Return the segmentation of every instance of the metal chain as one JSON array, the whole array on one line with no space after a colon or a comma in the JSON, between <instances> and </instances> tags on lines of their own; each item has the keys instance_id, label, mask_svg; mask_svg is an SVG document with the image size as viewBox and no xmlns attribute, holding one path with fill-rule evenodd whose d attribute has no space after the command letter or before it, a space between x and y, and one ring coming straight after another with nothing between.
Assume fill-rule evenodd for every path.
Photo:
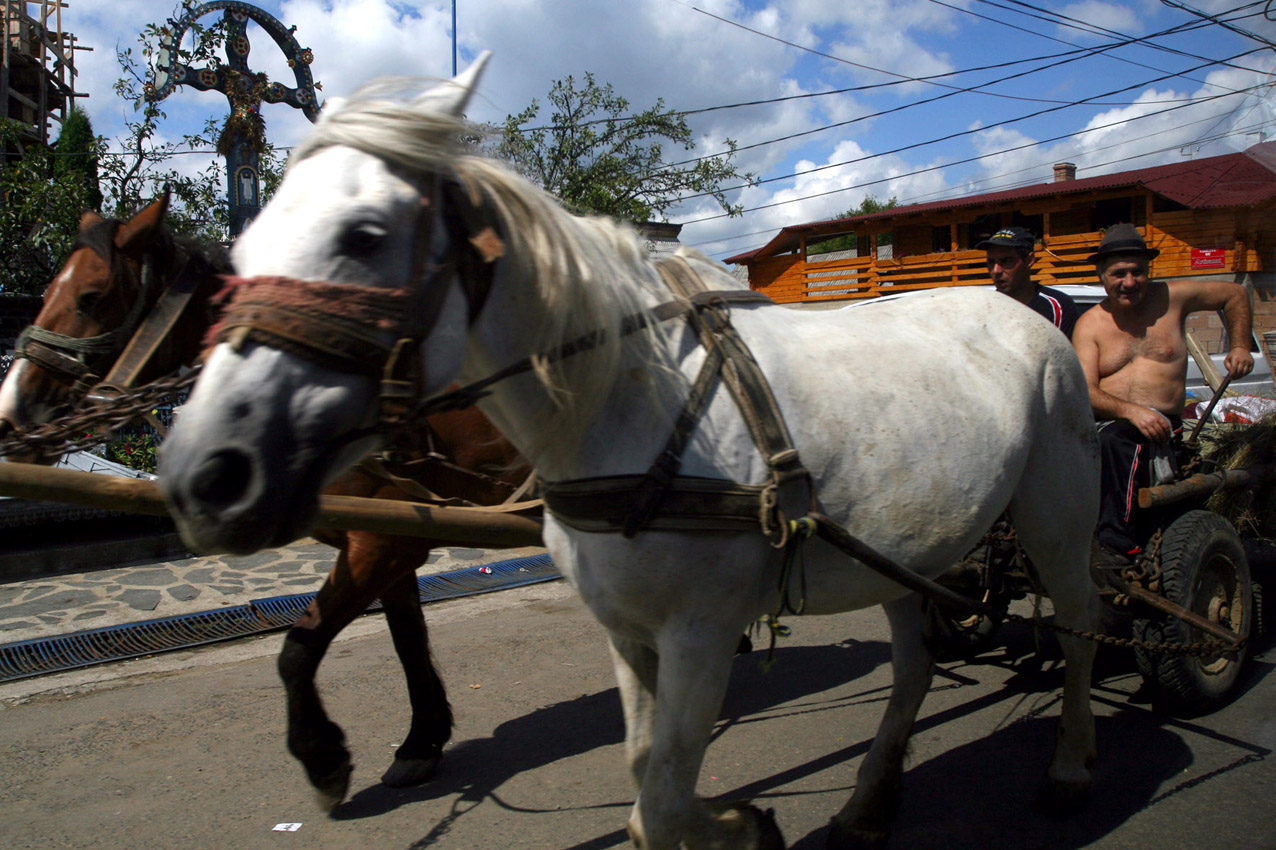
<instances>
[{"instance_id":1,"label":"metal chain","mask_svg":"<svg viewBox=\"0 0 1276 850\"><path fill-rule=\"evenodd\" d=\"M1074 629L1037 616L1022 616L1005 611L1000 615L1007 621L1021 623L1120 648L1138 649L1157 654L1203 657L1232 654L1237 652L1216 639L1193 643L1165 642L1151 642L1130 638L1120 638L1097 632ZM998 542L1013 544L1016 561L1021 565L1028 563L1027 556L1020 545L1014 527L1007 524L1004 531L999 531L995 523L971 552L985 545L990 546ZM1129 579L1149 578L1159 580L1159 551L1162 532L1158 529L1150 540L1145 555L1139 559L1140 575L1129 575ZM968 555L962 565L983 566ZM1032 579L1033 572L1025 569L1026 574Z\"/></svg>"},{"instance_id":2,"label":"metal chain","mask_svg":"<svg viewBox=\"0 0 1276 850\"><path fill-rule=\"evenodd\" d=\"M1122 648L1140 649L1158 654L1206 657L1234 654L1240 649L1230 649L1218 641L1208 641L1193 643L1148 642L1130 638L1120 638L1096 632L1080 630L1060 625L1037 616L1027 617L1008 612L1003 615L1007 621L1022 623L1043 628L1082 639Z\"/></svg>"},{"instance_id":3,"label":"metal chain","mask_svg":"<svg viewBox=\"0 0 1276 850\"><path fill-rule=\"evenodd\" d=\"M0 456L33 454L43 457L56 457L109 442L115 431L191 386L198 377L199 367L195 367L180 375L171 375L113 396L109 404L85 403L49 422L28 430L12 432L0 440Z\"/></svg>"}]
</instances>

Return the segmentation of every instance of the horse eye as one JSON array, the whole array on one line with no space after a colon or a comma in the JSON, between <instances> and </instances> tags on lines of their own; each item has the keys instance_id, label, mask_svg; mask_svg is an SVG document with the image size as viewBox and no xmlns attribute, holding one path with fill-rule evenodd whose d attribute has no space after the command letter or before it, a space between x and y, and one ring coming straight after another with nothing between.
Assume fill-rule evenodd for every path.
<instances>
[{"instance_id":1,"label":"horse eye","mask_svg":"<svg viewBox=\"0 0 1276 850\"><path fill-rule=\"evenodd\" d=\"M387 234L387 230L381 225L368 222L364 222L355 225L345 231L339 241L341 253L352 256L366 256L371 254L379 248Z\"/></svg>"},{"instance_id":2,"label":"horse eye","mask_svg":"<svg viewBox=\"0 0 1276 850\"><path fill-rule=\"evenodd\" d=\"M93 312L100 302L102 293L93 291L81 294L77 299L76 304L77 311L81 313L88 314Z\"/></svg>"}]
</instances>

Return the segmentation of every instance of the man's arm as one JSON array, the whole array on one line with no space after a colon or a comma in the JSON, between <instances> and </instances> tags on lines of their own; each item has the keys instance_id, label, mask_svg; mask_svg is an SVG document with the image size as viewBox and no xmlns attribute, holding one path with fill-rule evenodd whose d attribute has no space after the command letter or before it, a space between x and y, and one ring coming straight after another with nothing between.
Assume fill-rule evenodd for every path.
<instances>
[{"instance_id":1,"label":"man's arm","mask_svg":"<svg viewBox=\"0 0 1276 850\"><path fill-rule=\"evenodd\" d=\"M1072 341L1086 377L1093 414L1097 420L1127 419L1147 438L1154 441L1169 441L1172 437L1172 427L1168 419L1158 411L1114 396L1100 388L1099 355L1098 341L1095 332L1095 324L1087 314L1079 318L1073 333Z\"/></svg>"},{"instance_id":2,"label":"man's arm","mask_svg":"<svg viewBox=\"0 0 1276 850\"><path fill-rule=\"evenodd\" d=\"M1248 295L1243 286L1225 281L1188 280L1174 283L1171 287L1171 292L1182 299L1184 317L1193 312L1208 310L1223 312L1224 325L1228 333L1230 347L1224 363L1230 377L1234 379L1246 376L1252 371L1254 364L1250 346L1252 335L1252 316Z\"/></svg>"}]
</instances>

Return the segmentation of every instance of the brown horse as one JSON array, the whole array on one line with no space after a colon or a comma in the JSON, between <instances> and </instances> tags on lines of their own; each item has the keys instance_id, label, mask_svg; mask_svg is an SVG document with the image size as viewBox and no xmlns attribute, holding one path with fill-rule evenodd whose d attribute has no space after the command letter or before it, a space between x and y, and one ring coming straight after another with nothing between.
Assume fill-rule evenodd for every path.
<instances>
[{"instance_id":1,"label":"brown horse","mask_svg":"<svg viewBox=\"0 0 1276 850\"><path fill-rule=\"evenodd\" d=\"M0 391L0 434L42 423L79 398L111 368L146 313L174 286L192 291L187 310L138 376L139 382L161 376L196 361L204 334L212 321L211 299L230 270L225 251L174 238L164 223L168 199L162 196L124 223L85 213L76 244L64 267L46 291L43 308L21 342L18 355ZM348 531L318 533L316 538L340 550L336 563L311 605L287 635L277 665L287 693L288 750L302 762L322 808L332 809L345 798L352 768L342 731L326 714L315 685L315 674L332 639L379 598L406 678L412 710L411 729L381 781L392 786L417 785L431 778L452 731L452 714L442 681L433 666L414 572L441 541ZM395 446L397 455L416 459L401 470L427 490L481 505L497 504L511 495L529 472L526 464L480 412L469 410L431 417L423 444ZM390 479L364 467L356 467L326 488L327 494L410 500L414 497Z\"/></svg>"}]
</instances>

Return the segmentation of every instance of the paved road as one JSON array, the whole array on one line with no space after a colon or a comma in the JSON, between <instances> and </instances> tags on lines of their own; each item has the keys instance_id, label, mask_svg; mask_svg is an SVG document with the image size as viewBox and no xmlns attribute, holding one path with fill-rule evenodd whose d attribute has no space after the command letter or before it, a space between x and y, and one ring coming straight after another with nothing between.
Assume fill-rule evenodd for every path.
<instances>
[{"instance_id":1,"label":"paved road","mask_svg":"<svg viewBox=\"0 0 1276 850\"><path fill-rule=\"evenodd\" d=\"M0 584L0 644L244 604L254 600L317 590L333 565L336 550L307 538L289 545L248 556L192 557L74 573ZM461 547L437 548L419 574L445 572L545 551L539 548L489 550Z\"/></svg>"},{"instance_id":2,"label":"paved road","mask_svg":"<svg viewBox=\"0 0 1276 850\"><path fill-rule=\"evenodd\" d=\"M423 788L394 791L377 783L406 724L404 689L380 617L361 619L321 669L321 688L356 757L351 799L328 818L315 810L301 771L284 751L282 700L272 664L279 634L0 686L0 833L8 847L287 848L568 848L584 850L627 846L623 826L633 795L622 766L621 716L601 631L562 582L426 606L435 648L457 715L456 735L439 776ZM1036 814L1030 801L1052 741L1061 673L1052 657L1036 658L1030 632L1007 626L1000 646L976 664L944 664L918 721L893 848L1002 848L1276 848L1276 795L1273 648L1259 654L1248 694L1211 717L1185 722L1158 716L1143 702L1128 656L1105 653L1094 690L1101 754L1091 808L1084 816L1061 824ZM890 685L884 619L870 612L798 620L769 675L758 672L759 653L742 657L699 784L703 794L754 798L774 809L791 848L823 848L825 822L847 797Z\"/></svg>"}]
</instances>

